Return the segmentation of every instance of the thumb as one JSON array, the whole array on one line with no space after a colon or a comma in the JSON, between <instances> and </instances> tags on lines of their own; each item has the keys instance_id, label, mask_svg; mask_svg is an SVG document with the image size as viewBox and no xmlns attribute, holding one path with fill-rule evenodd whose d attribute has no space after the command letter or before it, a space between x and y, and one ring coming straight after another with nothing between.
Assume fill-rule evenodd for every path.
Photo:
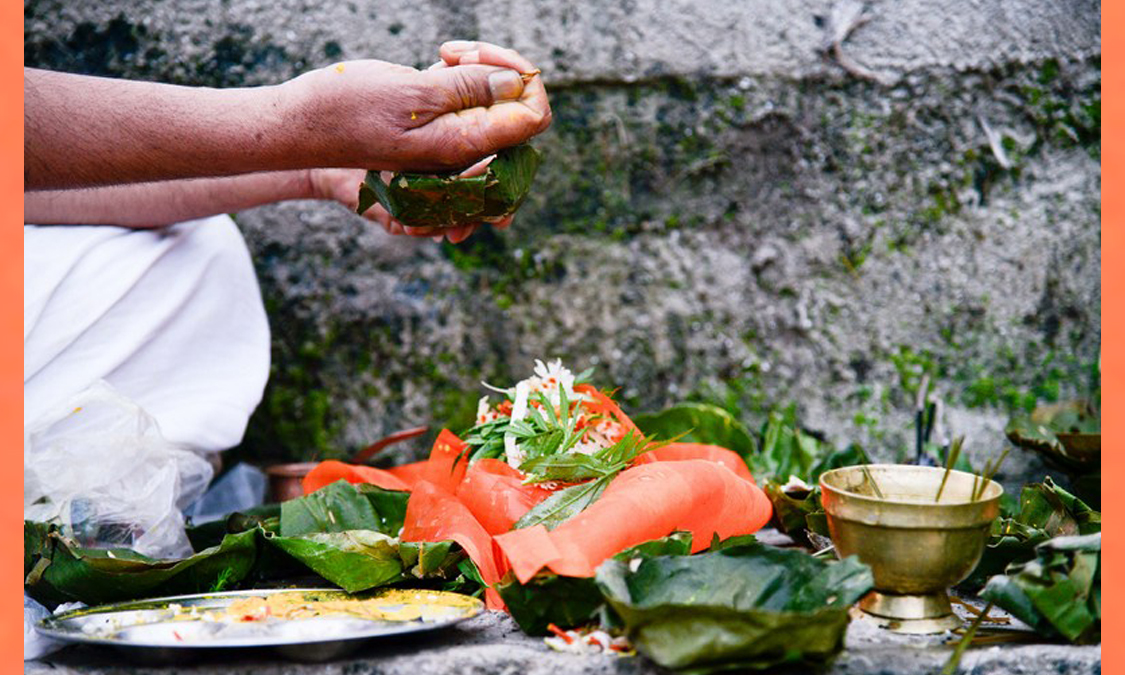
<instances>
[{"instance_id":1,"label":"thumb","mask_svg":"<svg viewBox=\"0 0 1125 675\"><path fill-rule=\"evenodd\" d=\"M478 65L467 65L423 71L423 75L429 80L428 84L445 95L440 98L441 113L463 110L479 107L488 107L498 102L519 100L524 90L524 81L518 71L506 68Z\"/></svg>"}]
</instances>

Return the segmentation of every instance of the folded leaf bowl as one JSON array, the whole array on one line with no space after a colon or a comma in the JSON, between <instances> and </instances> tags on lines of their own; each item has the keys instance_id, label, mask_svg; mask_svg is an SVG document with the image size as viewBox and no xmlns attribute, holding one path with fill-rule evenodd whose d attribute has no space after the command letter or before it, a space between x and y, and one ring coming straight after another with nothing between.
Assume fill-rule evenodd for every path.
<instances>
[{"instance_id":1,"label":"folded leaf bowl","mask_svg":"<svg viewBox=\"0 0 1125 675\"><path fill-rule=\"evenodd\" d=\"M982 477L950 470L942 488L946 469L908 465L869 465L835 469L820 476L822 500L834 546L841 557L855 555L872 568L875 589L858 603L861 609L884 627L900 633L937 633L957 627L961 622L953 613L946 590L968 576L980 561L992 522L999 516L999 501L1004 489L993 480L981 487Z\"/></svg>"}]
</instances>

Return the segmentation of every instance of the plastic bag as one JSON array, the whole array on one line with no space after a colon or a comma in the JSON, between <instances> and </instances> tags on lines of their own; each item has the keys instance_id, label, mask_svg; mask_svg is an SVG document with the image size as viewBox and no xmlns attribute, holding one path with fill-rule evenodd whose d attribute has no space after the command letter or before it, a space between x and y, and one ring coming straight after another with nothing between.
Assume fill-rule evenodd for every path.
<instances>
[{"instance_id":1,"label":"plastic bag","mask_svg":"<svg viewBox=\"0 0 1125 675\"><path fill-rule=\"evenodd\" d=\"M199 500L192 504L185 512L194 525L198 525L221 519L234 512L244 511L264 504L267 487L267 478L263 471L247 463L238 463L216 481Z\"/></svg>"},{"instance_id":2,"label":"plastic bag","mask_svg":"<svg viewBox=\"0 0 1125 675\"><path fill-rule=\"evenodd\" d=\"M66 646L67 644L41 635L34 629L37 623L52 613L45 607L25 594L24 599L24 660L31 660L40 659ZM75 609L86 607L83 603L77 602L73 603L63 603L56 608L54 614L58 614Z\"/></svg>"},{"instance_id":3,"label":"plastic bag","mask_svg":"<svg viewBox=\"0 0 1125 675\"><path fill-rule=\"evenodd\" d=\"M205 459L164 439L154 418L101 380L25 430L24 467L24 516L27 520L62 523L66 532L83 546L99 548L126 547L154 558L184 557L192 551L184 529L182 509L199 498L212 478L213 468Z\"/></svg>"}]
</instances>

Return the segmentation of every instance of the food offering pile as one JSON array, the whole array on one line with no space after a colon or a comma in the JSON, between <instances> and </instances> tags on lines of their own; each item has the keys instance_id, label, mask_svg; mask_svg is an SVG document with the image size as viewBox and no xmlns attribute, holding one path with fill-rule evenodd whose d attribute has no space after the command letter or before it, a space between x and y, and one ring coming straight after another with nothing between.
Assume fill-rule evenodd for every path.
<instances>
[{"instance_id":1,"label":"food offering pile","mask_svg":"<svg viewBox=\"0 0 1125 675\"><path fill-rule=\"evenodd\" d=\"M526 634L547 637L550 648L577 653L640 654L665 667L699 673L735 668L767 668L788 663L822 664L842 650L851 606L873 588L872 570L853 556L835 561L817 481L828 469L870 463L862 447L836 448L804 432L785 411L775 411L755 435L725 410L689 402L631 419L607 393L557 362L537 362L530 377L479 399L475 425L459 434L443 429L424 461L387 468L325 460L304 478L304 496L188 530L195 553L184 559L155 560L126 549L87 549L59 524L25 522L25 591L48 607L75 601L96 605L187 594L254 594L218 620L199 622L198 643L218 639L250 639L240 632L295 630L308 642L312 622L321 622L325 639L338 639L340 612L371 624L356 635L374 634L376 624L400 623L406 631L427 625L425 616L351 601L374 593L452 593L476 607L507 611ZM977 572L959 586L1006 610L1040 635L1086 645L1100 639L1100 513L1048 480L1024 488L1018 503L1002 507ZM309 581L310 573L347 595L343 605L295 603L254 590ZM753 534L769 522L800 546L785 548L762 544ZM175 630L183 636L183 622L145 627L144 631ZM964 461L950 452L948 466Z\"/></svg>"},{"instance_id":2,"label":"food offering pile","mask_svg":"<svg viewBox=\"0 0 1125 675\"><path fill-rule=\"evenodd\" d=\"M548 364L538 361L533 375L508 389L495 389L503 398L494 403L487 397L480 399L476 425L461 438L443 430L428 460L385 470L330 461L320 464L304 480L305 493L312 493L339 480L410 492L401 540L413 542L454 541L467 552L488 588L485 595L492 609L505 606L495 586L510 572L524 584L542 570L569 577L593 577L599 564L628 548L680 532L691 533L693 554L708 547L713 540L751 534L770 521L770 501L756 485L742 457L722 447L695 443L658 442L644 435L609 396L577 378L557 361Z\"/></svg>"},{"instance_id":3,"label":"food offering pile","mask_svg":"<svg viewBox=\"0 0 1125 675\"><path fill-rule=\"evenodd\" d=\"M752 475L747 462L778 475L798 470L789 462L776 464L726 412L690 405L644 420L654 435L646 435L611 397L559 363L537 361L530 377L480 398L475 426L458 435L443 429L426 460L385 469L336 461L321 462L304 478L304 497L189 530L196 554L181 560L155 560L124 549L111 551L83 548L59 525L25 522L25 590L48 606L76 600L92 605L158 597L253 588L307 580L310 573L352 595L387 588L447 591L482 597L490 609L507 611L529 635L555 636L554 647L641 654L666 667L703 671L738 666L761 668L788 662L822 663L843 649L849 607L872 587L871 570L854 558L829 563L798 549L782 549L757 542L753 534L770 521L775 509ZM269 601L249 600L244 616L269 606ZM778 449L799 436L771 433ZM735 449L688 439L716 440Z\"/></svg>"}]
</instances>

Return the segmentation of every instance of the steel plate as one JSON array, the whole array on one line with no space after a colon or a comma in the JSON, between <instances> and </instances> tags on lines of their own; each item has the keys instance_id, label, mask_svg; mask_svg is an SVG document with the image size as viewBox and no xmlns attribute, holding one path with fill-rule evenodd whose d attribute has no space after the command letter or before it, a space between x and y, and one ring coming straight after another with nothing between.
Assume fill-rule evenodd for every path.
<instances>
[{"instance_id":1,"label":"steel plate","mask_svg":"<svg viewBox=\"0 0 1125 675\"><path fill-rule=\"evenodd\" d=\"M295 589L236 591L160 598L84 608L45 618L36 627L41 634L61 641L114 646L128 650L147 661L181 658L186 650L199 650L268 647L293 660L322 661L350 652L371 638L435 631L480 614L485 607L479 599L459 594L432 590L390 589L354 595L336 589ZM266 618L247 621L223 614L236 601L254 597L282 599L303 602L345 601L352 607L356 601L372 601L363 606L392 615L379 619L338 612L307 618Z\"/></svg>"}]
</instances>

